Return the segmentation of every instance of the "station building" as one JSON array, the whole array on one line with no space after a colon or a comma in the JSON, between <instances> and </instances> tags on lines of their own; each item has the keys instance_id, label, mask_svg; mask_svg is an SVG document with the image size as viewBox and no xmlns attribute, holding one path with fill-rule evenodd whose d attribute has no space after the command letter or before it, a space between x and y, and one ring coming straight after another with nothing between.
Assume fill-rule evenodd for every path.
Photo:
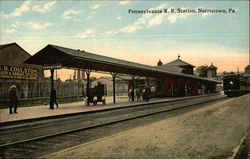
<instances>
[{"instance_id":1,"label":"station building","mask_svg":"<svg viewBox=\"0 0 250 159\"><path fill-rule=\"evenodd\" d=\"M113 76L108 81L117 81L116 93L125 93L130 89L142 88L149 86L156 97L164 97L194 95L216 92L215 88L218 81L211 79L199 77L194 75L194 66L180 59L180 57L171 62L164 64L159 60L156 66L150 66L123 60L113 58L90 53L76 49L76 50L53 45L49 45L42 49L32 56L23 49L17 43L10 43L12 44L0 45L0 54L2 58L0 60L0 89L1 87L0 99L4 99L8 98L8 89L12 84L16 84L18 88L20 97L29 99L35 97L50 97L51 81L44 77L42 65L51 65L59 63L65 68L77 70L84 70L87 77L87 84L88 86L89 76L91 71L99 71L110 72ZM86 80L69 80L65 82L59 81L55 82L55 87L58 96L77 95L81 95L87 87L85 84ZM216 68L215 72L211 72L211 76L216 76ZM112 84L115 82L110 82L110 89ZM119 80L118 75L122 75ZM107 79L98 79L102 81ZM120 91L118 87L122 87ZM111 90L109 94L113 94ZM118 78L115 77L116 73Z\"/></svg>"},{"instance_id":2,"label":"station building","mask_svg":"<svg viewBox=\"0 0 250 159\"><path fill-rule=\"evenodd\" d=\"M125 96L127 96L130 89L132 89L132 80L130 76L128 75L118 75L116 79L115 78L116 86L115 84L116 95ZM138 88L143 88L146 86L150 86L153 97L155 93L156 81L158 79L152 78L148 78L139 76L135 76L135 81L134 81L136 90ZM93 86L97 85L99 82L106 85L107 89L107 95L113 95L113 84L112 77L108 76L103 76L99 78L90 83Z\"/></svg>"},{"instance_id":3,"label":"station building","mask_svg":"<svg viewBox=\"0 0 250 159\"><path fill-rule=\"evenodd\" d=\"M207 78L203 78L204 80L196 79L176 78L167 78L159 81L155 89L159 91L157 92L161 92L161 96L178 96L197 95L211 93L217 92L216 91L216 83L208 82L210 81L205 80ZM161 69L182 74L186 74L191 75L195 77L194 72L194 70L192 70L196 67L180 59L180 55L176 60L170 62L163 65L162 61L160 59L157 67L161 68ZM208 72L209 77L211 76L215 77L216 75L216 69L218 69L214 66L212 65L208 68L212 68L212 72L208 71L209 73Z\"/></svg>"},{"instance_id":4,"label":"station building","mask_svg":"<svg viewBox=\"0 0 250 159\"><path fill-rule=\"evenodd\" d=\"M184 96L193 95L199 95L209 93L213 93L217 91L215 88L217 86L208 82L204 82L203 80L188 80L184 78L157 78L137 76L136 75L134 83L136 88L142 89L148 86L150 87L152 92L151 96L158 97ZM178 57L177 59L165 64L164 65L160 59L155 67L175 73L186 74L194 76L194 70L192 70L196 67L182 60ZM132 87L132 78L128 75L124 75L116 77L116 85L117 95L122 95L127 94ZM95 80L92 84L93 85L97 84L97 81L107 85L108 95L112 95L112 77L101 77ZM217 67L211 63L207 70L207 78L216 80L217 72Z\"/></svg>"}]
</instances>

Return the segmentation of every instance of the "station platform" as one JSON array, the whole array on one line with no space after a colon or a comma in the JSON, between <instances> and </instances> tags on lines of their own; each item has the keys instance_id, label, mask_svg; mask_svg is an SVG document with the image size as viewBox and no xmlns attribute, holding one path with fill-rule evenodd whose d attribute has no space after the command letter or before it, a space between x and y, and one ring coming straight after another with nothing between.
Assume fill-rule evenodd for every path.
<instances>
[{"instance_id":1,"label":"station platform","mask_svg":"<svg viewBox=\"0 0 250 159\"><path fill-rule=\"evenodd\" d=\"M15 114L9 114L9 109L0 109L0 123L5 123L14 121L32 119L46 117L59 115L76 113L93 111L107 109L118 107L131 106L135 105L139 105L147 103L156 103L160 102L176 100L189 98L193 98L196 96L180 97L156 98L152 98L149 102L141 101L130 101L129 100L127 96L117 96L116 99L116 103L113 103L113 97L108 96L107 98L106 96L106 104L99 103L96 105L90 104L88 107L85 103L85 101L76 102L72 103L60 104L59 102L59 108L52 109L49 109L49 105L30 106L28 107L18 107L17 112L19 113ZM201 96L205 96L203 95L198 95Z\"/></svg>"}]
</instances>

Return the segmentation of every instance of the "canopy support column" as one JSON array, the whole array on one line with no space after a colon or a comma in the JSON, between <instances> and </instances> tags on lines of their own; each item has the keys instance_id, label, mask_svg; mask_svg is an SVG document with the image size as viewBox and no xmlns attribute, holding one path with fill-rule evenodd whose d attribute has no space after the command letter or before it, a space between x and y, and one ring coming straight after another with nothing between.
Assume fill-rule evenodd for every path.
<instances>
[{"instance_id":1,"label":"canopy support column","mask_svg":"<svg viewBox=\"0 0 250 159\"><path fill-rule=\"evenodd\" d=\"M132 81L132 88L131 97L132 101L134 101L135 95L134 91L135 93L134 88L135 90L135 75L131 75Z\"/></svg>"},{"instance_id":2,"label":"canopy support column","mask_svg":"<svg viewBox=\"0 0 250 159\"><path fill-rule=\"evenodd\" d=\"M150 78L146 77L147 83L148 88L150 86L149 79Z\"/></svg>"},{"instance_id":3,"label":"canopy support column","mask_svg":"<svg viewBox=\"0 0 250 159\"><path fill-rule=\"evenodd\" d=\"M54 102L53 98L54 84L54 69L50 69L51 77L50 75L51 81L51 85L50 98L50 109L54 109Z\"/></svg>"},{"instance_id":4,"label":"canopy support column","mask_svg":"<svg viewBox=\"0 0 250 159\"><path fill-rule=\"evenodd\" d=\"M86 70L85 70L87 77L87 88L86 92L87 98L87 105L89 105L90 93L90 74L92 70L88 69Z\"/></svg>"},{"instance_id":5,"label":"canopy support column","mask_svg":"<svg viewBox=\"0 0 250 159\"><path fill-rule=\"evenodd\" d=\"M174 82L175 81L171 80L171 90L172 98L174 95Z\"/></svg>"},{"instance_id":6,"label":"canopy support column","mask_svg":"<svg viewBox=\"0 0 250 159\"><path fill-rule=\"evenodd\" d=\"M115 80L117 73L111 72L110 72L112 76L113 84L113 103L116 103L115 90Z\"/></svg>"}]
</instances>

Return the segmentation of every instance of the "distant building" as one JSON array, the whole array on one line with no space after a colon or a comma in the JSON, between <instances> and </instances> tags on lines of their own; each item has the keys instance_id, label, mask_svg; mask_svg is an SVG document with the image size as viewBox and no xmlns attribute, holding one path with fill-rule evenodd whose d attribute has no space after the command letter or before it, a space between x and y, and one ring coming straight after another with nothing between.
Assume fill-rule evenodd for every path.
<instances>
[{"instance_id":1,"label":"distant building","mask_svg":"<svg viewBox=\"0 0 250 159\"><path fill-rule=\"evenodd\" d=\"M216 78L217 74L217 67L213 65L213 63L211 63L211 64L207 69L207 78Z\"/></svg>"},{"instance_id":2,"label":"distant building","mask_svg":"<svg viewBox=\"0 0 250 159\"><path fill-rule=\"evenodd\" d=\"M132 80L130 76L128 75L121 75L116 77L115 86L116 95L127 95L129 91L129 89L132 89ZM141 89L149 85L153 94L155 92L156 80L155 78L150 78L135 76L135 88L141 88ZM104 77L101 77L95 80L91 83L91 86L94 87L99 82L102 84L106 84L107 91L107 95L113 95L113 84L112 77L108 76Z\"/></svg>"},{"instance_id":3,"label":"distant building","mask_svg":"<svg viewBox=\"0 0 250 159\"><path fill-rule=\"evenodd\" d=\"M79 69L75 69L74 72L73 78L74 80L77 79L78 80L85 79L85 72L84 71Z\"/></svg>"},{"instance_id":4,"label":"distant building","mask_svg":"<svg viewBox=\"0 0 250 159\"><path fill-rule=\"evenodd\" d=\"M117 77L115 81L115 87L116 95L127 95L128 91L128 85L129 83L127 79L124 79ZM112 77L108 76L104 77L101 77L97 79L95 79L92 83L91 81L91 86L93 87L97 85L100 81L101 84L106 84L107 91L107 95L113 95L113 82Z\"/></svg>"},{"instance_id":5,"label":"distant building","mask_svg":"<svg viewBox=\"0 0 250 159\"><path fill-rule=\"evenodd\" d=\"M250 65L249 65L245 67L245 74L250 74Z\"/></svg>"}]
</instances>

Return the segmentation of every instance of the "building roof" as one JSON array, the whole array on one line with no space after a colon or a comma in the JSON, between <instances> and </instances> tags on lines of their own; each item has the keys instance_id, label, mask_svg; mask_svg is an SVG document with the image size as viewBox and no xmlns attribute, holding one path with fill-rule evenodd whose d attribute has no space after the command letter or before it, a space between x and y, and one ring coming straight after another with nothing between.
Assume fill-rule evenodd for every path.
<instances>
[{"instance_id":1,"label":"building roof","mask_svg":"<svg viewBox=\"0 0 250 159\"><path fill-rule=\"evenodd\" d=\"M167 65L163 66L158 66L159 68L167 71L179 73L182 73L183 68L175 65Z\"/></svg>"},{"instance_id":2,"label":"building roof","mask_svg":"<svg viewBox=\"0 0 250 159\"><path fill-rule=\"evenodd\" d=\"M8 47L14 44L17 44L15 43L8 43L10 44L6 44L0 45L0 49L2 49L6 47Z\"/></svg>"},{"instance_id":3,"label":"building roof","mask_svg":"<svg viewBox=\"0 0 250 159\"><path fill-rule=\"evenodd\" d=\"M29 56L31 56L29 53L16 43L14 42L12 43L11 43L0 45L0 50L11 46L15 46L14 45L18 47L22 50ZM1 53L1 52L0 51L0 53Z\"/></svg>"},{"instance_id":4,"label":"building roof","mask_svg":"<svg viewBox=\"0 0 250 159\"><path fill-rule=\"evenodd\" d=\"M26 63L44 65L51 65L59 63L65 68L77 68L93 70L122 73L125 74L136 75L150 77L175 77L190 78L200 80L208 81L218 83L218 81L208 79L186 74L173 72L165 70L161 68L156 67L137 63L123 60L110 57L104 56L83 51L71 49L63 47L52 45L47 45L47 46L25 61Z\"/></svg>"},{"instance_id":5,"label":"building roof","mask_svg":"<svg viewBox=\"0 0 250 159\"><path fill-rule=\"evenodd\" d=\"M171 65L176 66L187 66L196 67L192 65L178 58L178 59L175 60L171 62L165 64L162 66L167 66Z\"/></svg>"},{"instance_id":6,"label":"building roof","mask_svg":"<svg viewBox=\"0 0 250 159\"><path fill-rule=\"evenodd\" d=\"M217 69L217 67L213 65L213 63L211 63L211 65L206 69Z\"/></svg>"}]
</instances>

